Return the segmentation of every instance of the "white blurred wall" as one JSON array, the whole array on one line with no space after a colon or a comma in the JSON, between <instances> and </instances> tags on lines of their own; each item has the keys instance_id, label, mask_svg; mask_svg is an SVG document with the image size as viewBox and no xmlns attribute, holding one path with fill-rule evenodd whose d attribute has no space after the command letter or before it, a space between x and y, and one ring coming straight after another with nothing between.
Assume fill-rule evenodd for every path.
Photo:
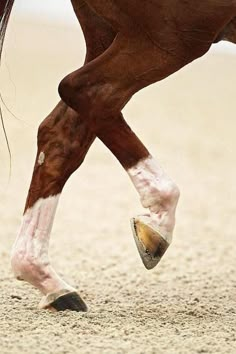
<instances>
[{"instance_id":1,"label":"white blurred wall","mask_svg":"<svg viewBox=\"0 0 236 354\"><path fill-rule=\"evenodd\" d=\"M19 18L32 21L43 22L41 23L50 22L58 25L67 26L73 26L77 24L70 1L71 0L15 0L14 13L15 18ZM213 46L213 51L220 51L232 53L236 55L236 45L229 43L223 42Z\"/></svg>"},{"instance_id":2,"label":"white blurred wall","mask_svg":"<svg viewBox=\"0 0 236 354\"><path fill-rule=\"evenodd\" d=\"M15 0L14 11L14 15L17 17L30 20L34 19L35 21L46 22L52 21L64 25L73 25L76 21L70 0Z\"/></svg>"}]
</instances>

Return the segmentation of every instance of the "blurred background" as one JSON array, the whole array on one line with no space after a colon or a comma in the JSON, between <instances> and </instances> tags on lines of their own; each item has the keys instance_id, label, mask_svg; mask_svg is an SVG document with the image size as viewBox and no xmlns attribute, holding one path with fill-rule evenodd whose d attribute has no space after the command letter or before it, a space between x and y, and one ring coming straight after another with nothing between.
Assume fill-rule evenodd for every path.
<instances>
[{"instance_id":1,"label":"blurred background","mask_svg":"<svg viewBox=\"0 0 236 354\"><path fill-rule=\"evenodd\" d=\"M91 148L83 165L69 180L62 195L53 230L51 246L51 257L57 269L75 286L80 285L92 306L94 337L101 329L104 336L94 343L91 333L91 320L80 319L84 332L75 339L74 334L77 318L69 316L69 324L76 322L65 333L75 340L75 346L66 342L62 343L65 327L58 326L59 336L55 342L52 328L43 321L52 321L33 311L39 299L38 291L31 292L24 284L13 282L9 264L9 253L19 226L35 160L37 127L59 101L57 87L62 78L83 64L85 53L84 40L69 0L17 0L8 27L0 73L0 91L6 106L2 108L12 155L12 171L9 179L9 158L3 133L0 128L0 226L1 312L4 316L2 338L4 342L3 353L26 352L38 347L39 352L64 352L55 347L60 343L66 347L65 352L75 352L81 343L85 344L88 352L105 353L101 348L109 348L108 353L116 353L116 340L123 344L125 353L154 353L157 346L164 353L216 352L231 353L231 342L235 336L235 277L236 261L235 257L236 169L235 157L236 147L235 95L236 73L236 46L229 44L216 44L206 55L167 79L150 87L135 95L124 111L129 124L179 186L182 193L178 210L174 244L155 272L148 273L143 269L133 241L128 219L142 211L138 197L126 174L106 148L97 140ZM21 294L22 302L15 304L9 297L9 293ZM101 305L108 296L109 306L100 313ZM23 323L23 327L18 327L11 321L16 318ZM42 332L32 331L32 323L36 323ZM171 337L171 350L166 344L166 339ZM25 320L25 308L32 322ZM201 329L203 316L205 329ZM10 340L6 339L4 333L8 333ZM33 345L27 348L29 339Z\"/></svg>"},{"instance_id":2,"label":"blurred background","mask_svg":"<svg viewBox=\"0 0 236 354\"><path fill-rule=\"evenodd\" d=\"M75 19L70 1L66 0L52 0L45 2L41 2L37 0L17 0L15 6L15 13L20 17L25 19L29 19L41 22L50 22L56 23L59 25L64 25L71 26L75 25Z\"/></svg>"}]
</instances>

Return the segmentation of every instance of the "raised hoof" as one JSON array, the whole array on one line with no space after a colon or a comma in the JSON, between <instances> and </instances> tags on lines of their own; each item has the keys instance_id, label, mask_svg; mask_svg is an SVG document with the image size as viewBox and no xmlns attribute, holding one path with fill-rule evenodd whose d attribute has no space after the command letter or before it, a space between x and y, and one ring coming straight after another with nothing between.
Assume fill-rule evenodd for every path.
<instances>
[{"instance_id":1,"label":"raised hoof","mask_svg":"<svg viewBox=\"0 0 236 354\"><path fill-rule=\"evenodd\" d=\"M154 268L160 261L169 246L170 245L160 233L149 225L146 224L138 218L131 218L131 225L134 237L140 256L145 267L150 270Z\"/></svg>"},{"instance_id":2,"label":"raised hoof","mask_svg":"<svg viewBox=\"0 0 236 354\"><path fill-rule=\"evenodd\" d=\"M87 311L87 307L85 303L80 296L76 291L71 292L65 291L61 291L63 292L50 294L43 298L39 306L42 309L48 309L54 311L63 311L68 310L80 312L85 312Z\"/></svg>"}]
</instances>

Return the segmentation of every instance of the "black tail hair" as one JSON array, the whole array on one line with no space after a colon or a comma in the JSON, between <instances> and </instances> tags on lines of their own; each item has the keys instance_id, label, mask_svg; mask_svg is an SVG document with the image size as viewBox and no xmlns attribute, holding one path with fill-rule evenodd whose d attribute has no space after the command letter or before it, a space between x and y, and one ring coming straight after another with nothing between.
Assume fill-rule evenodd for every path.
<instances>
[{"instance_id":1,"label":"black tail hair","mask_svg":"<svg viewBox=\"0 0 236 354\"><path fill-rule=\"evenodd\" d=\"M4 41L7 27L12 8L15 0L0 0L1 1L0 6L0 64L1 62L2 54ZM0 108L0 118L4 134L6 141L10 159L10 175L11 173L11 152L9 143L3 119L1 107ZM0 93L0 99L2 102L2 97Z\"/></svg>"},{"instance_id":2,"label":"black tail hair","mask_svg":"<svg viewBox=\"0 0 236 354\"><path fill-rule=\"evenodd\" d=\"M2 3L0 6L0 60L1 62L1 58L5 36L8 22L11 12L14 2L14 0L2 0L1 3Z\"/></svg>"}]
</instances>

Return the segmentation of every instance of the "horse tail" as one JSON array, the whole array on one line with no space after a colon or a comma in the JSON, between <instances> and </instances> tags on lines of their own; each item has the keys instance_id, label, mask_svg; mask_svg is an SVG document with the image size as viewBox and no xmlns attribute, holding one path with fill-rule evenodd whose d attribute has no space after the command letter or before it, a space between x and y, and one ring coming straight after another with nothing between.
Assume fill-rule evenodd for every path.
<instances>
[{"instance_id":1,"label":"horse tail","mask_svg":"<svg viewBox=\"0 0 236 354\"><path fill-rule=\"evenodd\" d=\"M3 45L5 37L7 27L9 18L11 13L12 8L15 0L1 0L0 7L0 62L1 60L2 53L3 47Z\"/></svg>"},{"instance_id":2,"label":"horse tail","mask_svg":"<svg viewBox=\"0 0 236 354\"><path fill-rule=\"evenodd\" d=\"M15 0L0 0L0 64L2 63L1 62L3 47L6 31L9 19L13 6ZM4 121L3 119L1 105L0 108L0 119L4 134L6 141L10 159L10 175L11 173L11 152L9 143L5 127ZM0 95L0 101L2 101L3 102L1 94Z\"/></svg>"}]
</instances>

